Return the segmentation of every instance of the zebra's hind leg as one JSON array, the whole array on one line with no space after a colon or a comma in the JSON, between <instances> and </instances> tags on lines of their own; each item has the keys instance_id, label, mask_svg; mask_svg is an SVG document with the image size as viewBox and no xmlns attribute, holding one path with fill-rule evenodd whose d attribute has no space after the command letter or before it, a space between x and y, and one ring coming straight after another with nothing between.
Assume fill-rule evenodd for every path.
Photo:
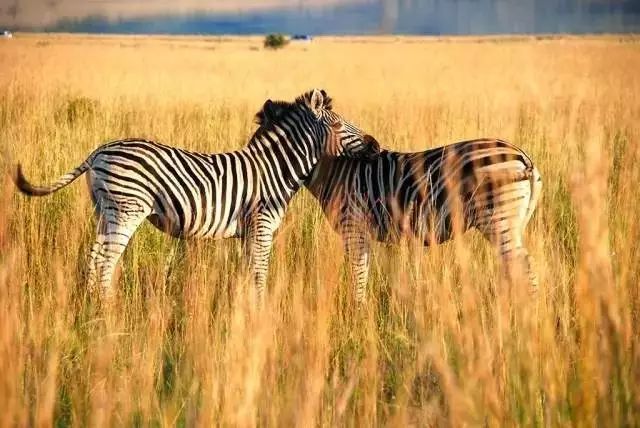
<instances>
[{"instance_id":1,"label":"zebra's hind leg","mask_svg":"<svg viewBox=\"0 0 640 428\"><path fill-rule=\"evenodd\" d=\"M538 284L537 276L534 270L533 259L530 255L527 249L523 244L522 235L519 228L507 221L503 220L495 223L493 228L488 231L483 231L483 235L492 243L501 261L501 269L504 277L511 283L520 283L526 280L530 287L532 293L537 292Z\"/></svg>"},{"instance_id":2,"label":"zebra's hind leg","mask_svg":"<svg viewBox=\"0 0 640 428\"><path fill-rule=\"evenodd\" d=\"M91 248L88 263L87 285L90 292L93 292L96 286L97 280L97 269L98 259L102 257L101 254L102 246L104 238L104 233L101 232L102 224L102 218L98 216L97 223L96 232L96 236Z\"/></svg>"},{"instance_id":3,"label":"zebra's hind leg","mask_svg":"<svg viewBox=\"0 0 640 428\"><path fill-rule=\"evenodd\" d=\"M119 260L133 234L148 215L146 210L130 205L107 205L102 206L98 215L96 237L91 250L88 273L88 284L91 289L98 285L101 296L105 301L113 300L112 278Z\"/></svg>"},{"instance_id":4,"label":"zebra's hind leg","mask_svg":"<svg viewBox=\"0 0 640 428\"><path fill-rule=\"evenodd\" d=\"M513 284L528 282L532 292L537 292L538 281L533 266L533 261L523 243L523 236L524 230L534 208L539 191L539 187L532 186L529 181L520 181L493 188L489 193L478 193L475 197L476 209L473 224L493 245L500 259L502 272L508 281Z\"/></svg>"},{"instance_id":5,"label":"zebra's hind leg","mask_svg":"<svg viewBox=\"0 0 640 428\"><path fill-rule=\"evenodd\" d=\"M536 293L538 288L538 280L534 268L533 258L529 253L526 247L522 246L509 248L505 248L501 246L498 251L499 251L504 274L507 279L512 282L523 282L526 280L532 293Z\"/></svg>"}]
</instances>

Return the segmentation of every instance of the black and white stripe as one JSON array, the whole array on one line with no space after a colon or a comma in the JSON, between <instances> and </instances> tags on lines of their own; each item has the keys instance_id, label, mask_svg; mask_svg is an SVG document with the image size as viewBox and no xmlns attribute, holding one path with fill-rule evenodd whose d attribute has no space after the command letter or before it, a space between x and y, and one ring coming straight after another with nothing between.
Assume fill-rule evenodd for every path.
<instances>
[{"instance_id":1,"label":"black and white stripe","mask_svg":"<svg viewBox=\"0 0 640 428\"><path fill-rule=\"evenodd\" d=\"M377 142L332 111L331 100L324 91L316 89L303 94L293 102L266 102L256 118L260 126L246 147L234 152L215 154L195 153L144 140L130 139L111 142L102 146L92 153L84 163L49 186L39 187L29 184L18 166L15 183L23 193L39 197L57 191L88 170L91 195L95 205L98 219L96 240L92 246L89 269L89 284L99 283L104 294L111 294L111 278L117 262L135 231L145 219L149 219L155 226L175 237L186 238L242 238L255 283L258 301L262 298L273 235L280 224L290 200L308 178L322 156L371 156L379 151Z\"/></svg>"},{"instance_id":2,"label":"black and white stripe","mask_svg":"<svg viewBox=\"0 0 640 428\"><path fill-rule=\"evenodd\" d=\"M542 187L540 174L528 156L516 146L501 140L481 139L462 142L417 153L403 153L383 151L372 160L340 159L323 159L307 186L322 205L325 214L337 231L342 235L356 288L356 299L363 302L370 263L370 238L385 242L397 242L403 238L416 239L425 245L439 244L471 228L476 228L496 247L508 276L527 275L532 285L538 284L522 237L524 229L535 209Z\"/></svg>"}]
</instances>

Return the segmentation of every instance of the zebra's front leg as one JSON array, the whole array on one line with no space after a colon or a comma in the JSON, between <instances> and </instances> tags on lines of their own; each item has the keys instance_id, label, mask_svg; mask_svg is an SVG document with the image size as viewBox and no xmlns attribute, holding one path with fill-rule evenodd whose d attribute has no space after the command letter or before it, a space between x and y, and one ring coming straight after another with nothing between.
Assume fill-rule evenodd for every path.
<instances>
[{"instance_id":1,"label":"zebra's front leg","mask_svg":"<svg viewBox=\"0 0 640 428\"><path fill-rule=\"evenodd\" d=\"M368 235L359 225L352 224L348 224L342 229L343 241L351 275L351 279L354 286L355 298L356 302L359 306L365 303L366 295L366 289L370 266L370 241Z\"/></svg>"},{"instance_id":2,"label":"zebra's front leg","mask_svg":"<svg viewBox=\"0 0 640 428\"><path fill-rule=\"evenodd\" d=\"M264 300L264 291L266 286L271 249L273 242L274 230L258 221L250 227L243 243L243 252L248 264L251 277L254 283L257 306L261 306Z\"/></svg>"}]
</instances>

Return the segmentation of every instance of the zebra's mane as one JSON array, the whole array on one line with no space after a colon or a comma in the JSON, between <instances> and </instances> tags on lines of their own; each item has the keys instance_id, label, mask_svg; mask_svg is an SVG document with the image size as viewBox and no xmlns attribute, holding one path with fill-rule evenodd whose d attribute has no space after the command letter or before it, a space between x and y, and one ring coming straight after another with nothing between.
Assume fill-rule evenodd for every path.
<instances>
[{"instance_id":1,"label":"zebra's mane","mask_svg":"<svg viewBox=\"0 0 640 428\"><path fill-rule=\"evenodd\" d=\"M306 106L310 101L313 91L310 91L302 95L298 96L294 102L280 101L273 101L265 103L262 109L255 114L255 122L260 126L267 125L280 119L283 115L296 109L300 106ZM320 90L323 96L323 108L327 110L332 110L332 100L324 90ZM268 106L268 111L264 108Z\"/></svg>"},{"instance_id":2,"label":"zebra's mane","mask_svg":"<svg viewBox=\"0 0 640 428\"><path fill-rule=\"evenodd\" d=\"M269 111L267 112L265 108L267 104L258 112L256 113L255 118L255 122L260 126L266 125L281 118L285 113L294 110L298 104L284 101L272 101L268 107Z\"/></svg>"}]
</instances>

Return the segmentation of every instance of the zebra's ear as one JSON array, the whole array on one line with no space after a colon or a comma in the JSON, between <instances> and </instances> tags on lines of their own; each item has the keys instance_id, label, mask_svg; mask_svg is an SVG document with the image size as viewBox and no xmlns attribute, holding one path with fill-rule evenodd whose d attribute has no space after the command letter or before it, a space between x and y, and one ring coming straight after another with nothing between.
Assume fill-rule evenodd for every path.
<instances>
[{"instance_id":1,"label":"zebra's ear","mask_svg":"<svg viewBox=\"0 0 640 428\"><path fill-rule=\"evenodd\" d=\"M273 120L277 114L274 103L271 99L267 99L264 104L263 107L263 111L268 121Z\"/></svg>"},{"instance_id":2,"label":"zebra's ear","mask_svg":"<svg viewBox=\"0 0 640 428\"><path fill-rule=\"evenodd\" d=\"M325 93L324 90L315 89L311 92L308 103L308 106L313 113L318 117L320 117L320 113L324 106Z\"/></svg>"},{"instance_id":3,"label":"zebra's ear","mask_svg":"<svg viewBox=\"0 0 640 428\"><path fill-rule=\"evenodd\" d=\"M267 100L264 104L262 109L256 114L255 120L258 125L267 125L274 120L277 114L276 110L275 105L271 99L267 99Z\"/></svg>"}]
</instances>

